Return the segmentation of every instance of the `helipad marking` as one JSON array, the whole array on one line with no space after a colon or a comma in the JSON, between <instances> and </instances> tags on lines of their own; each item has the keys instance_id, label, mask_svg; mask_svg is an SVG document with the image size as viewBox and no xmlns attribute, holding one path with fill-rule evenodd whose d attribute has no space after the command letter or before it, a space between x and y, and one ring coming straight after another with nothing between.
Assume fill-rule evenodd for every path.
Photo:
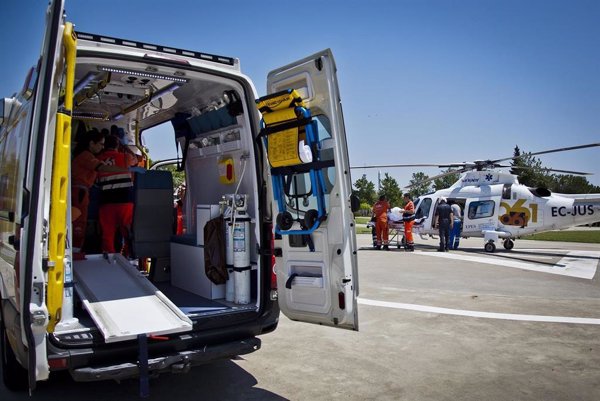
<instances>
[{"instance_id":1,"label":"helipad marking","mask_svg":"<svg viewBox=\"0 0 600 401\"><path fill-rule=\"evenodd\" d=\"M414 255L428 256L466 261L510 267L553 274L568 276L586 279L592 279L595 275L598 264L600 260L600 252L596 251L569 251L566 255L555 264L551 266L537 264L533 261L529 263L527 262L502 259L492 257L472 256L463 254L430 252L415 252Z\"/></svg>"},{"instance_id":2,"label":"helipad marking","mask_svg":"<svg viewBox=\"0 0 600 401\"><path fill-rule=\"evenodd\" d=\"M423 312L452 315L461 316L483 318L505 320L511 320L535 322L566 323L596 325L600 325L600 319L594 318L586 318L555 316L534 315L514 314L508 314L489 312L471 311L411 304L382 301L358 298L358 303L366 305L408 310Z\"/></svg>"}]
</instances>

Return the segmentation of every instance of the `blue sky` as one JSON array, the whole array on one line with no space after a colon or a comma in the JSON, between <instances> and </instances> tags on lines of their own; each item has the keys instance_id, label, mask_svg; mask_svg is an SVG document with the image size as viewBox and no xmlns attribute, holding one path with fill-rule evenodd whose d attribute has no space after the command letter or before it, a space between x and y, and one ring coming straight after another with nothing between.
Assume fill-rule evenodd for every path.
<instances>
[{"instance_id":1,"label":"blue sky","mask_svg":"<svg viewBox=\"0 0 600 401\"><path fill-rule=\"evenodd\" d=\"M449 1L433 0L408 1L304 0L156 1L66 0L67 17L78 30L240 58L242 70L252 78L260 95L265 94L265 81L268 71L325 48L331 48L336 59L352 165L404 163L444 163L510 157L515 145L528 152L600 141L600 1L474 0ZM38 0L3 0L0 16L0 76L0 95L8 96L20 88L27 69L36 62L41 44L46 2ZM587 180L600 186L600 147L541 157L545 166L596 173ZM415 169L395 169L387 171L405 186ZM375 183L377 172L373 170L353 170L353 181L366 172ZM428 175L436 175L440 170L420 168Z\"/></svg>"}]
</instances>

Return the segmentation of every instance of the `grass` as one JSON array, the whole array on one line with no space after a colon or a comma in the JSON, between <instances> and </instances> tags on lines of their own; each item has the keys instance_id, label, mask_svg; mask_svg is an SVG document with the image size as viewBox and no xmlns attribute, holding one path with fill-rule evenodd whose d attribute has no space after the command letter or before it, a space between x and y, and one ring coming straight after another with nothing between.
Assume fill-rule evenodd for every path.
<instances>
[{"instance_id":1,"label":"grass","mask_svg":"<svg viewBox=\"0 0 600 401\"><path fill-rule=\"evenodd\" d=\"M357 224L367 224L370 220L372 218L368 217L355 217L355 220Z\"/></svg>"},{"instance_id":2,"label":"grass","mask_svg":"<svg viewBox=\"0 0 600 401\"><path fill-rule=\"evenodd\" d=\"M528 236L522 237L522 239L531 240L556 241L565 242L595 243L600 243L600 230L592 230L588 231L554 231L536 234Z\"/></svg>"}]
</instances>

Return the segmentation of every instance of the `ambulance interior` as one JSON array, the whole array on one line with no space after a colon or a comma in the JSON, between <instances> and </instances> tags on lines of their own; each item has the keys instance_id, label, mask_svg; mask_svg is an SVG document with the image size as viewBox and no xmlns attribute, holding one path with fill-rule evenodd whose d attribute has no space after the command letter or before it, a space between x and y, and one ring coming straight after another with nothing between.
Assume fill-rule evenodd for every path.
<instances>
[{"instance_id":1,"label":"ambulance interior","mask_svg":"<svg viewBox=\"0 0 600 401\"><path fill-rule=\"evenodd\" d=\"M74 94L73 133L93 128L101 129L116 125L125 132L125 143L139 154L148 151L147 156L154 163L153 153L158 154L156 147L170 147L178 157L176 165L185 172L186 193L182 201L183 232L176 233L174 189L170 170L150 169L144 174L136 173L134 179L134 218L132 230L132 254L130 258L110 254L108 261L100 255L86 253L86 260L73 260L74 302L74 317L77 326L92 327L102 325L93 314L95 302L108 300L97 294L119 293L118 298L127 298L126 289L114 290L121 282L136 283L142 276L144 291L160 291L160 298L166 298L167 310L174 304L183 315L182 319L194 322L203 317L218 315L225 323L229 314L233 320L237 314L258 309L262 285L258 249L259 237L258 190L254 144L251 129L252 120L248 108L255 106L243 100L245 89L239 81L199 71L133 62L78 57ZM231 280L224 284L214 284L205 273L204 227L207 222L225 212L233 204L237 204L231 215L236 217L235 226L225 224L223 239L235 242L236 261L250 266L226 270ZM146 132L159 133L165 136L154 149L143 146ZM114 277L96 273L103 263L124 265ZM73 329L66 312L66 317L57 327L56 331ZM98 229L91 209L87 233ZM87 236L85 248L93 248L94 236ZM223 249L227 262L233 265L233 258ZM236 287L231 276L242 278ZM137 310L138 314L153 314L148 310ZM140 295L135 289L131 294L131 300ZM128 277L123 277L123 269L128 271ZM149 269L145 267L143 261L149 261Z\"/></svg>"}]
</instances>

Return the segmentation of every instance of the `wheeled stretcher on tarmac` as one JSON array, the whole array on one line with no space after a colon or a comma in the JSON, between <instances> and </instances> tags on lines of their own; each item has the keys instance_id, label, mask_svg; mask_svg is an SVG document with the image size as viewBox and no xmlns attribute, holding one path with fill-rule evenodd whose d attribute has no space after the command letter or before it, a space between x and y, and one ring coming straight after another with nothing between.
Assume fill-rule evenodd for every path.
<instances>
[{"instance_id":1,"label":"wheeled stretcher on tarmac","mask_svg":"<svg viewBox=\"0 0 600 401\"><path fill-rule=\"evenodd\" d=\"M388 232L389 246L395 246L399 249L405 246L406 242L404 234L404 219L401 219L397 221L388 220ZM425 217L422 218L414 219L413 232L415 234L419 234L422 239L426 239L426 237L420 232L421 226L422 228ZM375 227L375 222L373 218L371 221L367 223L367 228L372 228L372 235L373 247L377 246Z\"/></svg>"}]
</instances>

